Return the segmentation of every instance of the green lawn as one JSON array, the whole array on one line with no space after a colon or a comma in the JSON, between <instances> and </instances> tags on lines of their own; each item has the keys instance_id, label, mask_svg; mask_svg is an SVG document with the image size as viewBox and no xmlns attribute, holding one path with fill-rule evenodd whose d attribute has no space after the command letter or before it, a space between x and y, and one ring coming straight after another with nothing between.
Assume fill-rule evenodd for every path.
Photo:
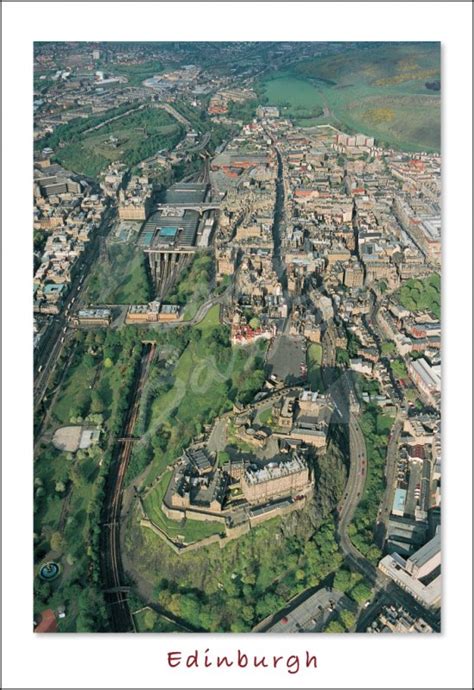
<instances>
[{"instance_id":1,"label":"green lawn","mask_svg":"<svg viewBox=\"0 0 474 690\"><path fill-rule=\"evenodd\" d=\"M112 244L107 248L107 261L98 261L87 287L86 296L90 304L146 304L151 298L152 294L151 287L143 251L131 245L121 244Z\"/></svg>"},{"instance_id":2,"label":"green lawn","mask_svg":"<svg viewBox=\"0 0 474 690\"><path fill-rule=\"evenodd\" d=\"M272 420L272 407L265 409L262 411L257 415L257 419L258 423L262 425L266 425L271 424Z\"/></svg>"},{"instance_id":3,"label":"green lawn","mask_svg":"<svg viewBox=\"0 0 474 690\"><path fill-rule=\"evenodd\" d=\"M201 331L205 331L219 325L220 321L220 305L217 304L212 307L207 313L203 320L195 326Z\"/></svg>"},{"instance_id":4,"label":"green lawn","mask_svg":"<svg viewBox=\"0 0 474 690\"><path fill-rule=\"evenodd\" d=\"M322 108L324 104L324 100L320 92L311 85L308 81L289 75L283 74L264 83L264 94L268 99L271 104L279 106L287 106L292 116L299 118L316 116L322 113Z\"/></svg>"},{"instance_id":5,"label":"green lawn","mask_svg":"<svg viewBox=\"0 0 474 690\"><path fill-rule=\"evenodd\" d=\"M315 365L320 366L322 361L322 357L323 349L321 343L312 343L308 349L308 354L310 362Z\"/></svg>"},{"instance_id":6,"label":"green lawn","mask_svg":"<svg viewBox=\"0 0 474 690\"><path fill-rule=\"evenodd\" d=\"M96 376L96 368L88 366L81 360L76 366L70 369L57 400L53 410L54 418L61 424L67 424L70 420L72 410L76 408L78 402L87 404L90 399L90 388Z\"/></svg>"},{"instance_id":7,"label":"green lawn","mask_svg":"<svg viewBox=\"0 0 474 690\"><path fill-rule=\"evenodd\" d=\"M321 343L312 343L309 347L307 351L308 380L311 390L322 392L324 391L324 384L322 379L321 370L322 354L323 352Z\"/></svg>"}]
</instances>

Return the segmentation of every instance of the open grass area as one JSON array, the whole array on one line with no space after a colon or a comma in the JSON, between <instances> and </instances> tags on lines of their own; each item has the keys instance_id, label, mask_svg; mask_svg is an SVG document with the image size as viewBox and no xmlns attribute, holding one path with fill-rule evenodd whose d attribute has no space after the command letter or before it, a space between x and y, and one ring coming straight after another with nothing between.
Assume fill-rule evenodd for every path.
<instances>
[{"instance_id":1,"label":"open grass area","mask_svg":"<svg viewBox=\"0 0 474 690\"><path fill-rule=\"evenodd\" d=\"M260 412L257 416L257 420L259 424L263 425L267 425L272 423L272 407L269 407Z\"/></svg>"},{"instance_id":2,"label":"open grass area","mask_svg":"<svg viewBox=\"0 0 474 690\"><path fill-rule=\"evenodd\" d=\"M276 105L285 108L285 113L298 121L303 119L316 118L323 114L324 99L319 91L311 84L307 80L283 73L282 74L265 82L264 87L264 95L272 105Z\"/></svg>"},{"instance_id":3,"label":"open grass area","mask_svg":"<svg viewBox=\"0 0 474 690\"><path fill-rule=\"evenodd\" d=\"M312 343L308 348L307 352L308 382L311 390L322 392L324 391L324 385L321 372L322 352L322 345L318 343Z\"/></svg>"},{"instance_id":4,"label":"open grass area","mask_svg":"<svg viewBox=\"0 0 474 690\"><path fill-rule=\"evenodd\" d=\"M71 368L65 382L62 387L53 410L53 414L58 423L65 424L70 421L71 415L78 405L82 406L90 402L91 392L92 385L96 378L97 370L95 366L91 366L82 359L76 366Z\"/></svg>"},{"instance_id":5,"label":"open grass area","mask_svg":"<svg viewBox=\"0 0 474 690\"><path fill-rule=\"evenodd\" d=\"M262 83L263 92L270 104L281 106L284 113L303 126L313 126L324 121L350 131L360 131L375 137L378 142L395 146L403 150L412 151L419 150L440 151L440 93L426 86L440 79L440 49L437 43L398 44L365 44L328 57L319 57L298 63L291 69L274 73ZM324 109L324 118L319 115L318 108ZM318 113L316 117L310 113L312 108Z\"/></svg>"},{"instance_id":6,"label":"open grass area","mask_svg":"<svg viewBox=\"0 0 474 690\"><path fill-rule=\"evenodd\" d=\"M97 262L87 287L86 296L90 304L145 304L152 298L151 287L143 251L131 245L121 244L109 244L105 260Z\"/></svg>"},{"instance_id":7,"label":"open grass area","mask_svg":"<svg viewBox=\"0 0 474 690\"><path fill-rule=\"evenodd\" d=\"M205 317L196 326L201 332L206 331L215 327L219 325L220 321L220 305L218 304L212 307L207 313Z\"/></svg>"}]
</instances>

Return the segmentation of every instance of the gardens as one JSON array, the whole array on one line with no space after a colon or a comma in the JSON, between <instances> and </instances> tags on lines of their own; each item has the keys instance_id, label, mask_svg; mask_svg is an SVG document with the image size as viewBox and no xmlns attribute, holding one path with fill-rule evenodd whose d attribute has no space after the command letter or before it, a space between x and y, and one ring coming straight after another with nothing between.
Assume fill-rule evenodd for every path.
<instances>
[{"instance_id":1,"label":"gardens","mask_svg":"<svg viewBox=\"0 0 474 690\"><path fill-rule=\"evenodd\" d=\"M151 282L148 272L145 255L141 249L129 244L110 243L107 247L105 258L97 263L87 285L86 297L90 304L147 304L152 297Z\"/></svg>"},{"instance_id":2,"label":"gardens","mask_svg":"<svg viewBox=\"0 0 474 690\"><path fill-rule=\"evenodd\" d=\"M400 289L397 294L401 305L406 309L413 312L418 311L429 311L438 319L440 318L441 284L440 274L435 273L424 279L413 279L406 282Z\"/></svg>"},{"instance_id":3,"label":"gardens","mask_svg":"<svg viewBox=\"0 0 474 690\"><path fill-rule=\"evenodd\" d=\"M44 430L35 450L35 493L34 538L35 564L53 561L61 568L61 577L50 581L35 580L34 612L65 605L67 617L57 622L61 631L94 631L106 629L107 619L102 595L98 557L99 551L100 518L105 480L110 462L114 435L120 430L135 369L141 350L140 341L134 329L126 329L120 333L102 330L76 333L71 364L59 395L53 399L50 423ZM55 428L65 423L80 424L84 422L104 429L99 444L73 453L55 449L50 441Z\"/></svg>"},{"instance_id":4,"label":"gardens","mask_svg":"<svg viewBox=\"0 0 474 690\"><path fill-rule=\"evenodd\" d=\"M119 160L131 167L164 149L172 150L184 135L184 127L165 111L149 106L141 108L128 104L106 112L100 116L77 120L57 127L54 133L42 139L40 143L42 147L48 146L54 149L54 160L73 172L95 178L112 161ZM108 121L118 116L117 120Z\"/></svg>"}]
</instances>

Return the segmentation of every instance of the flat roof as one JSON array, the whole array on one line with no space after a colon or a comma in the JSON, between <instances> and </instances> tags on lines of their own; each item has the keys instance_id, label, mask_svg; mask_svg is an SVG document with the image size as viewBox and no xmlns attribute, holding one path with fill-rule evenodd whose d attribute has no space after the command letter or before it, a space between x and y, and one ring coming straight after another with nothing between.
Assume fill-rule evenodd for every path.
<instances>
[{"instance_id":1,"label":"flat roof","mask_svg":"<svg viewBox=\"0 0 474 690\"><path fill-rule=\"evenodd\" d=\"M435 556L441 549L441 545L440 532L438 531L436 535L429 541L411 556L408 560L414 565L419 567L425 564Z\"/></svg>"},{"instance_id":2,"label":"flat roof","mask_svg":"<svg viewBox=\"0 0 474 690\"><path fill-rule=\"evenodd\" d=\"M404 510L406 499L407 491L406 489L396 488L393 504L393 510L398 510L403 512Z\"/></svg>"},{"instance_id":3,"label":"flat roof","mask_svg":"<svg viewBox=\"0 0 474 690\"><path fill-rule=\"evenodd\" d=\"M173 238L175 237L178 231L178 227L162 227L164 228L160 228L160 237Z\"/></svg>"},{"instance_id":4,"label":"flat roof","mask_svg":"<svg viewBox=\"0 0 474 690\"><path fill-rule=\"evenodd\" d=\"M182 183L177 183L168 188L165 194L165 203L181 203L185 204L200 203L204 201L207 190L207 184L203 183Z\"/></svg>"}]
</instances>

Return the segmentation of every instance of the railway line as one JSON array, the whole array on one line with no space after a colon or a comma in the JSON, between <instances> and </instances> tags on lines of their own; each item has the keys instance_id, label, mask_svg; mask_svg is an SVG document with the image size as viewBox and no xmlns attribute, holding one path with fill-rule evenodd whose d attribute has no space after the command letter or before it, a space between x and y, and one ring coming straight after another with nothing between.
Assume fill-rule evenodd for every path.
<instances>
[{"instance_id":1,"label":"railway line","mask_svg":"<svg viewBox=\"0 0 474 690\"><path fill-rule=\"evenodd\" d=\"M129 632L134 630L133 620L128 606L127 595L128 590L124 581L120 545L120 520L125 477L133 446L133 430L138 416L140 399L147 376L156 351L156 344L144 344L138 379L133 394L122 432L122 440L116 443L111 466L106 484L106 489L101 536L101 566L105 600L109 613L110 627L115 632Z\"/></svg>"}]
</instances>

